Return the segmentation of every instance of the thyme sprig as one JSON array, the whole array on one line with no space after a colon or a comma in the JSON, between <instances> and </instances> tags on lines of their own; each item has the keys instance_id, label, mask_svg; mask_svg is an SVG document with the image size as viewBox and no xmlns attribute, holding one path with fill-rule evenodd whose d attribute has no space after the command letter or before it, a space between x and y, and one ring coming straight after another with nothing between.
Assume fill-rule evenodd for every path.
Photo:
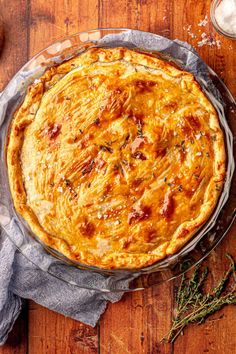
<instances>
[{"instance_id":1,"label":"thyme sprig","mask_svg":"<svg viewBox=\"0 0 236 354\"><path fill-rule=\"evenodd\" d=\"M233 258L228 253L226 256L230 262L230 266L216 286L208 293L204 293L204 286L209 272L207 266L202 270L200 265L196 266L190 278L186 278L183 274L180 285L178 289L175 301L176 303L176 308L174 312L171 329L163 341L170 342L174 342L177 337L182 333L186 326L192 323L202 324L207 317L228 304L236 304L236 285L235 262Z\"/></svg>"}]
</instances>

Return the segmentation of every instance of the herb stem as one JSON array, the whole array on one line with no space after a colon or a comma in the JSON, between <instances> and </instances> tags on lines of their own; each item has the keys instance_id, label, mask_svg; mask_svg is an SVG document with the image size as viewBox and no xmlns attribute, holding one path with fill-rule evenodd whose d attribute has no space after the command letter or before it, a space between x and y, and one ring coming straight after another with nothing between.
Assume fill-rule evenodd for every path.
<instances>
[{"instance_id":1,"label":"herb stem","mask_svg":"<svg viewBox=\"0 0 236 354\"><path fill-rule=\"evenodd\" d=\"M230 266L216 286L208 293L204 293L203 288L208 275L208 267L201 270L199 265L197 265L191 276L188 280L183 274L181 281L176 297L176 308L170 331L163 340L170 342L174 342L176 339L190 323L196 323L200 324L204 322L206 318L228 304L236 304L236 284L235 261L228 253L226 256L230 262ZM230 287L229 284L232 280L233 286Z\"/></svg>"}]
</instances>

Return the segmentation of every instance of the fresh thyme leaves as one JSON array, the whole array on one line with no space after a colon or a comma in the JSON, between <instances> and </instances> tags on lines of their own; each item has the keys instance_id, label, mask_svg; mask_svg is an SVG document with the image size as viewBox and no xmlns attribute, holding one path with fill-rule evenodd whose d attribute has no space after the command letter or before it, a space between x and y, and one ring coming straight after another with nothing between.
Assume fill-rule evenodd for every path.
<instances>
[{"instance_id":1,"label":"fresh thyme leaves","mask_svg":"<svg viewBox=\"0 0 236 354\"><path fill-rule=\"evenodd\" d=\"M224 305L231 304L236 304L236 284L235 261L228 253L226 256L230 262L230 266L215 288L214 288L208 293L204 292L203 288L208 275L208 268L201 269L198 264L189 279L188 279L183 275L176 297L176 308L170 331L164 339L162 340L168 342L174 342L177 337L182 333L185 327L192 323L196 323L200 324L204 322L207 317L223 307ZM230 284L232 279L232 284Z\"/></svg>"},{"instance_id":2,"label":"fresh thyme leaves","mask_svg":"<svg viewBox=\"0 0 236 354\"><path fill-rule=\"evenodd\" d=\"M212 135L211 137L212 141L217 141L217 136L216 135Z\"/></svg>"},{"instance_id":3,"label":"fresh thyme leaves","mask_svg":"<svg viewBox=\"0 0 236 354\"><path fill-rule=\"evenodd\" d=\"M126 160L124 159L120 162L126 166L130 165L128 164L130 163Z\"/></svg>"},{"instance_id":4,"label":"fresh thyme leaves","mask_svg":"<svg viewBox=\"0 0 236 354\"><path fill-rule=\"evenodd\" d=\"M113 152L113 149L111 147L104 145L100 145L100 149L103 151L105 151L111 153Z\"/></svg>"},{"instance_id":5,"label":"fresh thyme leaves","mask_svg":"<svg viewBox=\"0 0 236 354\"><path fill-rule=\"evenodd\" d=\"M100 119L98 118L97 117L94 121L95 126L96 125L99 125L100 123Z\"/></svg>"},{"instance_id":6,"label":"fresh thyme leaves","mask_svg":"<svg viewBox=\"0 0 236 354\"><path fill-rule=\"evenodd\" d=\"M143 137L143 133L142 126L143 125L139 124L137 130L137 136L141 138Z\"/></svg>"},{"instance_id":7,"label":"fresh thyme leaves","mask_svg":"<svg viewBox=\"0 0 236 354\"><path fill-rule=\"evenodd\" d=\"M65 179L64 181L66 185L67 186L71 186L71 181L69 179Z\"/></svg>"},{"instance_id":8,"label":"fresh thyme leaves","mask_svg":"<svg viewBox=\"0 0 236 354\"><path fill-rule=\"evenodd\" d=\"M128 134L125 139L124 142L120 147L120 149L122 149L126 147L128 143L130 136L130 134Z\"/></svg>"},{"instance_id":9,"label":"fresh thyme leaves","mask_svg":"<svg viewBox=\"0 0 236 354\"><path fill-rule=\"evenodd\" d=\"M83 170L82 171L82 175L84 175L91 172L93 168L95 163L93 159L92 161L91 161L88 163L87 164Z\"/></svg>"},{"instance_id":10,"label":"fresh thyme leaves","mask_svg":"<svg viewBox=\"0 0 236 354\"><path fill-rule=\"evenodd\" d=\"M114 141L105 141L105 144L108 146L112 146L113 142Z\"/></svg>"}]
</instances>

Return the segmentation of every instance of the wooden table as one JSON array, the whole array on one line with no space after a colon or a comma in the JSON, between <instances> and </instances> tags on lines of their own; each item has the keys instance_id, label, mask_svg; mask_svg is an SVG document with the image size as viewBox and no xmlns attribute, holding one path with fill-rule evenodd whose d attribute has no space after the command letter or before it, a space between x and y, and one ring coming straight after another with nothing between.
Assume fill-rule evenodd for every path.
<instances>
[{"instance_id":1,"label":"wooden table","mask_svg":"<svg viewBox=\"0 0 236 354\"><path fill-rule=\"evenodd\" d=\"M202 57L217 73L225 82L236 97L236 43L217 35L209 21L205 26L198 26L199 22L207 15L209 20L210 0L77 0L0 0L0 14L3 18L5 30L5 46L0 59L0 90L4 87L16 71L37 52L58 38L81 31L101 27L127 27L145 30L160 34L170 38L177 38L187 41L195 46ZM173 344L161 344L160 339L167 331L170 325L173 303L173 281L138 293L126 294L119 303L109 305L96 328L92 328L48 310L30 301L25 307L12 332L6 345L0 349L0 354L50 354L57 353L70 354L83 353L122 354L129 353L162 354L166 353L185 354L211 353L218 354L236 354L236 307L228 306L220 312L225 315L220 319L217 313L200 326L192 326ZM227 266L224 255L226 250L236 257L235 238L236 227L234 226L221 244L211 255L207 261L211 268L210 281L214 282ZM221 41L221 48L206 46L198 47L197 43L201 38L203 32Z\"/></svg>"}]
</instances>

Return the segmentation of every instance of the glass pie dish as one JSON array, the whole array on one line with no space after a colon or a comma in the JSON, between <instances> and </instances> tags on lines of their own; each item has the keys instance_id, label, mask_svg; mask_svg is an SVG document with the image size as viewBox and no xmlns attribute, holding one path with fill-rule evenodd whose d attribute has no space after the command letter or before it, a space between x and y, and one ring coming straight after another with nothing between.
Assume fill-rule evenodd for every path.
<instances>
[{"instance_id":1,"label":"glass pie dish","mask_svg":"<svg viewBox=\"0 0 236 354\"><path fill-rule=\"evenodd\" d=\"M133 291L142 289L171 279L181 274L208 255L211 251L222 239L233 222L235 217L235 209L236 203L231 192L235 188L234 157L235 144L233 140L233 133L235 132L236 104L228 89L213 71L206 66L190 46L178 41L173 41L154 34L126 29L99 29L80 33L55 42L35 56L17 73L4 90L0 98L1 159L0 180L0 223L6 234L28 260L41 270L72 285L84 288L106 292ZM14 112L22 100L29 85L40 77L48 67L58 64L84 52L89 48L98 46L103 47L112 47L123 46L144 51L151 51L152 55L157 53L165 60L170 61L182 69L192 71L206 94L218 112L221 126L225 136L225 142L227 153L227 172L224 187L216 208L210 218L188 243L179 252L160 261L151 266L141 269L131 270L123 269L109 270L84 265L68 259L58 252L42 243L32 232L22 218L15 212L9 190L5 154L9 125Z\"/></svg>"}]
</instances>

